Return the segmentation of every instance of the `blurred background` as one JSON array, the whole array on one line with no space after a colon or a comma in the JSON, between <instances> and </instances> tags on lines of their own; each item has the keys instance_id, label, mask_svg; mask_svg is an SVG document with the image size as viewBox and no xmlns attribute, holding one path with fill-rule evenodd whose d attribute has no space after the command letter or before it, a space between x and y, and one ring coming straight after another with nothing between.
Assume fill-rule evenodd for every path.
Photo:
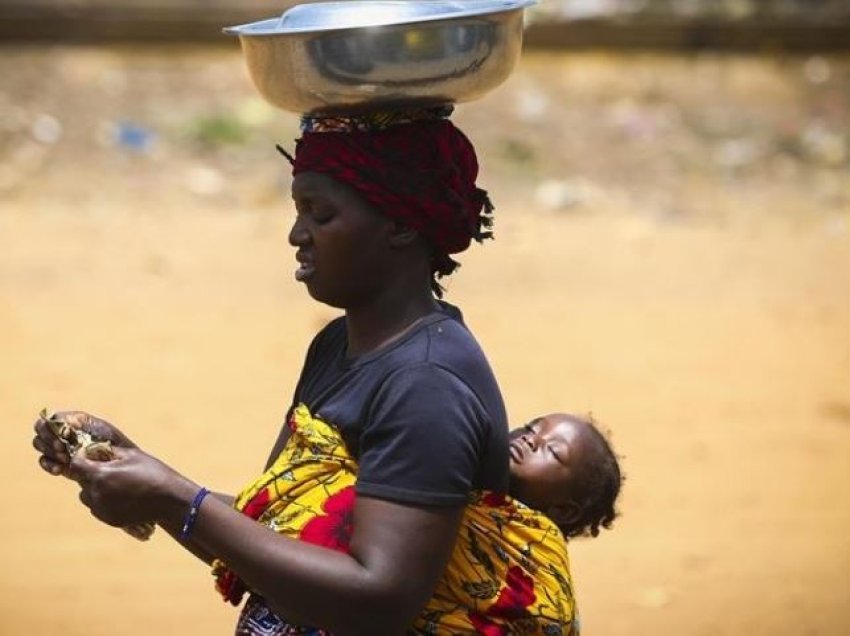
<instances>
[{"instance_id":1,"label":"blurred background","mask_svg":"<svg viewBox=\"0 0 850 636\"><path fill-rule=\"evenodd\" d=\"M496 369L513 425L554 410L589 412L609 430L627 476L616 527L593 540L575 540L571 552L584 632L591 635L844 635L850 633L850 136L850 2L844 0L545 0L530 16L524 55L512 79L485 99L457 108L455 119L476 144L482 166L480 181L497 205L497 241L467 252L446 297L461 307ZM206 570L161 535L145 546L87 517L71 484L43 475L30 448L31 424L40 408L90 410L118 424L143 447L212 489L235 492L261 468L282 421L309 339L335 312L313 302L293 280L294 258L285 238L293 217L288 166L273 143L293 148L298 118L263 104L249 82L237 42L219 35L220 27L275 15L288 3L263 1L5 0L0 1L0 412L9 435L3 443L6 511L0 518L0 634L231 634L237 613L217 598Z\"/></svg>"}]
</instances>

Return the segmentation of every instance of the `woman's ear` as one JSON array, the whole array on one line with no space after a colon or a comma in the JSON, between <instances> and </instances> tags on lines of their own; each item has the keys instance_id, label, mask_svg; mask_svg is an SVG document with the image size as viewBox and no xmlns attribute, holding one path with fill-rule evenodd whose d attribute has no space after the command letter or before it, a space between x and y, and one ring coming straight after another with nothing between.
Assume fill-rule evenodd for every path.
<instances>
[{"instance_id":1,"label":"woman's ear","mask_svg":"<svg viewBox=\"0 0 850 636\"><path fill-rule=\"evenodd\" d=\"M570 500L564 504L550 507L545 514L558 526L564 528L569 528L578 524L584 511L582 506L573 500Z\"/></svg>"},{"instance_id":2,"label":"woman's ear","mask_svg":"<svg viewBox=\"0 0 850 636\"><path fill-rule=\"evenodd\" d=\"M416 241L419 236L418 231L396 220L393 220L393 226L391 227L389 240L392 247L405 247Z\"/></svg>"}]
</instances>

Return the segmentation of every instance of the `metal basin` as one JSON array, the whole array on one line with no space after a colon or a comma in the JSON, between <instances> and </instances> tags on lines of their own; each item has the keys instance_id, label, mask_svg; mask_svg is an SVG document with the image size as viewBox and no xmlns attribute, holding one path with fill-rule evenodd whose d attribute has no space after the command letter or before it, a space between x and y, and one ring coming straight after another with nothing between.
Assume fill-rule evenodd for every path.
<instances>
[{"instance_id":1,"label":"metal basin","mask_svg":"<svg viewBox=\"0 0 850 636\"><path fill-rule=\"evenodd\" d=\"M536 0L351 0L297 5L276 18L224 29L225 33L239 36L252 81L265 99L284 110L308 114L354 113L365 110L432 104L464 102L477 99L503 82L513 69L522 47L523 8L536 4Z\"/></svg>"}]
</instances>

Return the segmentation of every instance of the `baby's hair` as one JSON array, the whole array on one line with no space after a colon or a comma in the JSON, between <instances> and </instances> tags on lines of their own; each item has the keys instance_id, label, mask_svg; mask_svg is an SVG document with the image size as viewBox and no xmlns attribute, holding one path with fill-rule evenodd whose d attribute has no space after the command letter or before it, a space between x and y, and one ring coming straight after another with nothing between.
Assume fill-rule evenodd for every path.
<instances>
[{"instance_id":1,"label":"baby's hair","mask_svg":"<svg viewBox=\"0 0 850 636\"><path fill-rule=\"evenodd\" d=\"M577 490L580 494L577 502L581 507L582 513L575 521L559 526L566 537L586 536L597 537L601 526L609 530L617 514L615 504L623 481L617 457L613 450L607 435L600 431L591 415L584 419L588 427L588 431L594 443L590 456L586 458L577 478Z\"/></svg>"}]
</instances>

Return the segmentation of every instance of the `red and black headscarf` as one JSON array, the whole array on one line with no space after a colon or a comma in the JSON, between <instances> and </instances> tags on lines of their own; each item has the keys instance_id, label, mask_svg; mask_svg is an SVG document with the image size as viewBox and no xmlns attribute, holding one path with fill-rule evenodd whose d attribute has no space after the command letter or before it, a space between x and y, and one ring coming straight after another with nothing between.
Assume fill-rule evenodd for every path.
<instances>
[{"instance_id":1,"label":"red and black headscarf","mask_svg":"<svg viewBox=\"0 0 850 636\"><path fill-rule=\"evenodd\" d=\"M447 119L452 110L449 105L395 113L375 113L356 117L302 118L302 136L297 142L292 174L310 171L328 175L355 188L367 201L384 215L399 220L420 233L438 254L447 255L465 251L473 238L479 241L490 236L492 206L485 191L477 187L478 163L474 148L466 136Z\"/></svg>"}]
</instances>

